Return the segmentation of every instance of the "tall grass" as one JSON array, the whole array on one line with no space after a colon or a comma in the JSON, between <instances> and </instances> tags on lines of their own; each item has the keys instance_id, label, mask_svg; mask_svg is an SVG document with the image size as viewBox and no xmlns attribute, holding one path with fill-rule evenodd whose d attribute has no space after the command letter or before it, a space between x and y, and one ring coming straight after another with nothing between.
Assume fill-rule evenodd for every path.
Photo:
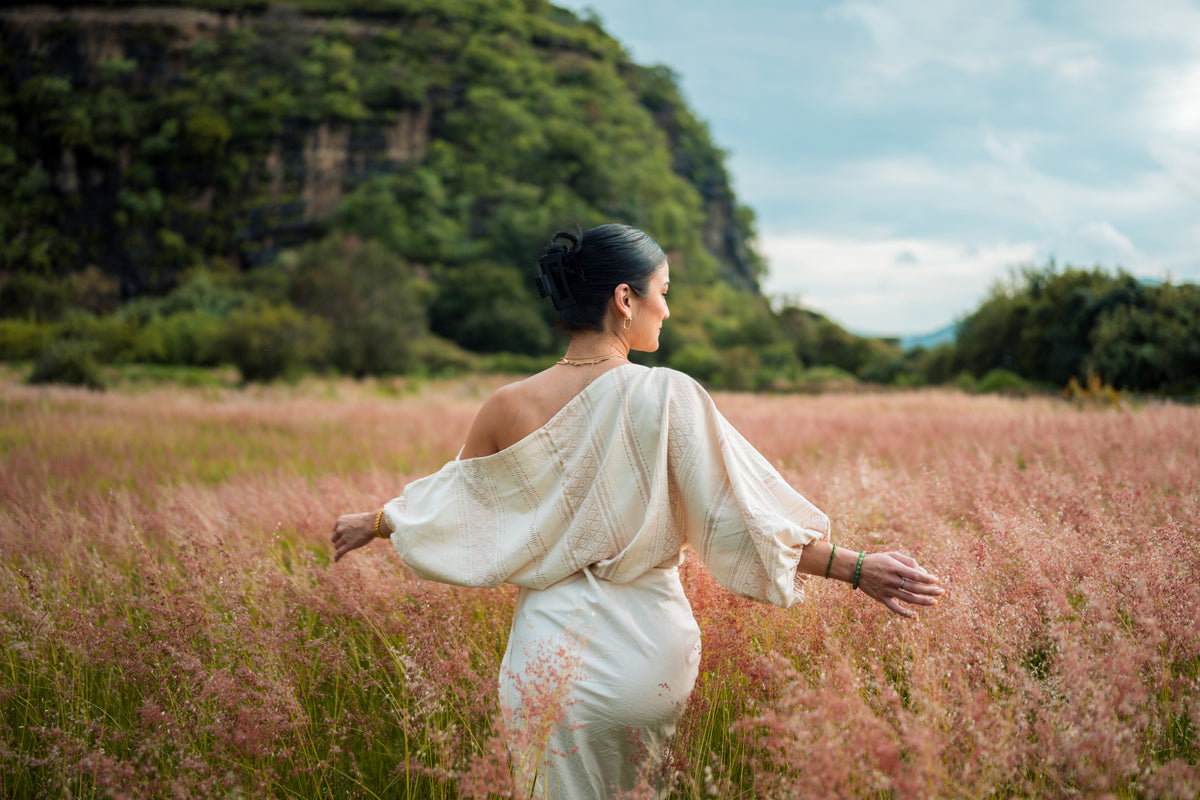
<instances>
[{"instance_id":1,"label":"tall grass","mask_svg":"<svg viewBox=\"0 0 1200 800\"><path fill-rule=\"evenodd\" d=\"M515 593L460 589L420 581L381 543L332 565L328 535L336 514L375 506L456 454L477 405L496 380L424 384L325 382L261 389L143 387L106 393L22 386L9 376L0 381L0 790L3 797L450 797L520 791L506 784L495 688ZM1200 586L1200 409L1151 404L1132 411L1081 410L1063 401L917 393L808 397L718 396L729 418L834 520L835 542L854 547L905 549L940 575L950 594L917 622L902 621L841 584L808 581L806 602L788 612L731 597L692 559L683 574L704 638L702 673L666 764L680 797L1013 797L1040 796L1195 797L1200 791Z\"/></svg>"}]
</instances>

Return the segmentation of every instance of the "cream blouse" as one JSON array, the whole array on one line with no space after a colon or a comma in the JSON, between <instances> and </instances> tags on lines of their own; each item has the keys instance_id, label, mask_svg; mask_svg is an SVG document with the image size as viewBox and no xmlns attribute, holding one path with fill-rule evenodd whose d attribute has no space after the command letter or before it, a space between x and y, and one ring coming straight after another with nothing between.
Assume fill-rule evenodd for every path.
<instances>
[{"instance_id":1,"label":"cream blouse","mask_svg":"<svg viewBox=\"0 0 1200 800\"><path fill-rule=\"evenodd\" d=\"M603 580L627 584L654 567L679 563L681 547L689 543L721 585L739 595L786 607L802 599L796 568L802 547L829 534L828 518L782 479L776 470L720 414L707 392L691 378L672 369L625 365L603 373L540 428L501 452L483 457L453 460L436 473L414 482L385 506L393 543L403 560L421 577L446 583L483 587L507 583L540 590L586 568Z\"/></svg>"}]
</instances>

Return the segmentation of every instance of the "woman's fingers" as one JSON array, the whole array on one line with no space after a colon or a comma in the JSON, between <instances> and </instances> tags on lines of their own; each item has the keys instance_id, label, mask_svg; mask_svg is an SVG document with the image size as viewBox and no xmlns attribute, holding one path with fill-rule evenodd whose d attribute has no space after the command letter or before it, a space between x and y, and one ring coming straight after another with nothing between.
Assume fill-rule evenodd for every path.
<instances>
[{"instance_id":1,"label":"woman's fingers","mask_svg":"<svg viewBox=\"0 0 1200 800\"><path fill-rule=\"evenodd\" d=\"M934 606L939 603L941 591L935 594L919 588L910 591L912 584L906 584L904 589L896 591L894 596L898 599L906 603L925 606Z\"/></svg>"},{"instance_id":2,"label":"woman's fingers","mask_svg":"<svg viewBox=\"0 0 1200 800\"><path fill-rule=\"evenodd\" d=\"M871 568L864 562L860 588L894 613L905 618L917 617L917 607L931 607L936 605L945 591L940 585L937 577L920 566L914 558L901 553L891 552L872 559Z\"/></svg>"},{"instance_id":3,"label":"woman's fingers","mask_svg":"<svg viewBox=\"0 0 1200 800\"><path fill-rule=\"evenodd\" d=\"M887 608L897 615L908 618L914 618L918 615L914 610L907 608L899 603L895 597L884 598L882 602Z\"/></svg>"},{"instance_id":4,"label":"woman's fingers","mask_svg":"<svg viewBox=\"0 0 1200 800\"><path fill-rule=\"evenodd\" d=\"M895 590L895 598L906 603L927 606L937 605L939 598L946 592L940 585L936 576L918 567L912 570L899 571L900 580Z\"/></svg>"}]
</instances>

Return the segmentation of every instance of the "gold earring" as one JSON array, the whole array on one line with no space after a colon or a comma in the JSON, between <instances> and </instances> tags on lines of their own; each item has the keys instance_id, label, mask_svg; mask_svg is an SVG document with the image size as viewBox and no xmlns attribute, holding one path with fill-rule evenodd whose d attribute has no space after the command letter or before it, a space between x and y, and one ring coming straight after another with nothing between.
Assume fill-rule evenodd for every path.
<instances>
[{"instance_id":1,"label":"gold earring","mask_svg":"<svg viewBox=\"0 0 1200 800\"><path fill-rule=\"evenodd\" d=\"M623 329L625 331L629 331L631 327L632 317L624 318Z\"/></svg>"}]
</instances>

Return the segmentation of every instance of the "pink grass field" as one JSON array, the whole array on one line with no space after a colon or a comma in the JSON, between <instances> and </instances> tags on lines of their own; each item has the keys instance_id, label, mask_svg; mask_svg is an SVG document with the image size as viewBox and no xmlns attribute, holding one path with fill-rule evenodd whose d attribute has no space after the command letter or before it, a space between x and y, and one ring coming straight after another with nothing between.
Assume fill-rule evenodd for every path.
<instances>
[{"instance_id":1,"label":"pink grass field","mask_svg":"<svg viewBox=\"0 0 1200 800\"><path fill-rule=\"evenodd\" d=\"M476 407L500 378L450 382L324 381L255 389L128 387L104 393L24 386L8 371L0 379L0 797L403 797L514 796L498 735L495 684L515 591L469 590L422 582L381 542L332 565L328 536L339 512L373 509L456 454ZM787 611L739 600L720 588L692 558L684 577L704 638L702 673L665 768L678 798L1198 797L1200 783L1200 409L1152 402L1130 409L1082 408L1057 398L1010 398L916 392L811 396L716 396L727 416L802 492L832 516L835 543L857 549L903 549L938 574L950 591L916 622L901 620L843 584L809 580L804 603Z\"/></svg>"}]
</instances>

